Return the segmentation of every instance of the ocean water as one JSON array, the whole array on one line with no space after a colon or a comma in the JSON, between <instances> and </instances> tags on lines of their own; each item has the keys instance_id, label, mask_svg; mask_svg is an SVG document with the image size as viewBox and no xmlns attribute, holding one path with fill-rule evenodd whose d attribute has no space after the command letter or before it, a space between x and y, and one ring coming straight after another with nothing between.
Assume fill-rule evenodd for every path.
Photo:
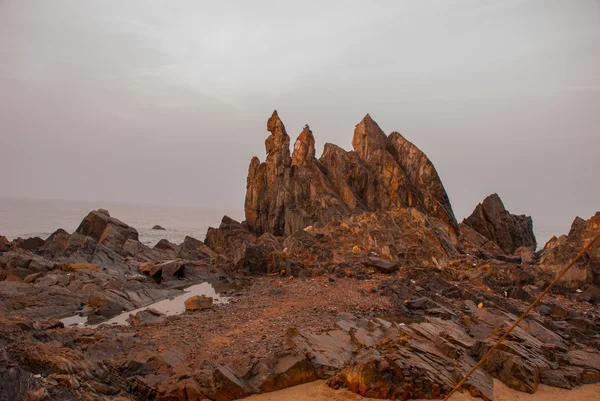
<instances>
[{"instance_id":1,"label":"ocean water","mask_svg":"<svg viewBox=\"0 0 600 401\"><path fill-rule=\"evenodd\" d=\"M170 206L159 206L139 205L124 203L26 199L0 198L0 234L12 239L19 237L25 238L36 236L45 239L58 228L62 228L71 233L76 230L83 218L92 210L103 208L108 210L111 216L116 218L137 229L139 233L140 241L149 246L154 246L162 237L179 245L187 235L203 240L209 226L218 227L223 216L226 215L241 222L244 217L242 205L239 210L214 209ZM167 230L151 230L153 226L158 224Z\"/></svg>"},{"instance_id":2,"label":"ocean water","mask_svg":"<svg viewBox=\"0 0 600 401\"><path fill-rule=\"evenodd\" d=\"M99 208L107 209L111 215L136 228L140 236L140 241L152 247L162 238L178 244L182 242L187 235L203 240L209 226L218 227L222 217L226 215L239 221L245 219L242 206L237 210L215 209L169 206L155 206L108 202L99 202L0 198L0 234L12 239L19 237L25 238L37 236L45 239L58 228L62 228L69 232L73 232L88 213ZM533 221L539 249L554 235L568 234L569 226ZM157 224L167 229L164 231L150 229Z\"/></svg>"}]
</instances>

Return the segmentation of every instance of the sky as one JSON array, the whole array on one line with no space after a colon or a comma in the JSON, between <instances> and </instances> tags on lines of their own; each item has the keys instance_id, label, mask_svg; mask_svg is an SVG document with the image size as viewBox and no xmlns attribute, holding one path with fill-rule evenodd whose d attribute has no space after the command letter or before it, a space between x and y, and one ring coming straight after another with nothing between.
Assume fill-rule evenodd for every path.
<instances>
[{"instance_id":1,"label":"sky","mask_svg":"<svg viewBox=\"0 0 600 401\"><path fill-rule=\"evenodd\" d=\"M512 213L532 215L536 224L567 229L576 214L588 219L600 206L600 0L326 1L224 1L220 2L128 0L0 0L0 197L99 200L206 207L243 208L247 170L251 156L265 157L266 120L276 108L293 140L308 122L316 138L318 157L327 141L350 150L354 126L369 112L387 134L397 130L428 154L441 176L458 219L465 218L486 195L497 192Z\"/></svg>"}]
</instances>

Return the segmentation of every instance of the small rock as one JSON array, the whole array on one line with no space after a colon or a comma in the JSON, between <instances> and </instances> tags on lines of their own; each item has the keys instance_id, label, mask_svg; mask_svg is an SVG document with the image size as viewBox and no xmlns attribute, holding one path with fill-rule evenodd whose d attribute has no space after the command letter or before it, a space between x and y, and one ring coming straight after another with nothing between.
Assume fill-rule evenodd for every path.
<instances>
[{"instance_id":1,"label":"small rock","mask_svg":"<svg viewBox=\"0 0 600 401\"><path fill-rule=\"evenodd\" d=\"M89 271L94 272L98 272L102 270L102 267L99 265L91 263L66 263L63 267L63 271L74 272Z\"/></svg>"},{"instance_id":2,"label":"small rock","mask_svg":"<svg viewBox=\"0 0 600 401\"><path fill-rule=\"evenodd\" d=\"M203 295L201 296L193 296L185 300L185 307L186 311L194 311L202 309L207 309L211 307L213 303L213 298Z\"/></svg>"},{"instance_id":3,"label":"small rock","mask_svg":"<svg viewBox=\"0 0 600 401\"><path fill-rule=\"evenodd\" d=\"M41 274L43 273L39 272L37 273L36 273L26 276L24 280L27 283L31 283L36 282L34 281L43 275Z\"/></svg>"},{"instance_id":4,"label":"small rock","mask_svg":"<svg viewBox=\"0 0 600 401\"><path fill-rule=\"evenodd\" d=\"M548 305L542 304L541 304L537 306L536 305L535 310L542 315L546 315L546 316L551 314L551 309Z\"/></svg>"},{"instance_id":5,"label":"small rock","mask_svg":"<svg viewBox=\"0 0 600 401\"><path fill-rule=\"evenodd\" d=\"M150 263L143 263L138 266L138 269L139 273L146 275L150 275L150 273L154 264L153 262L148 262Z\"/></svg>"},{"instance_id":6,"label":"small rock","mask_svg":"<svg viewBox=\"0 0 600 401\"><path fill-rule=\"evenodd\" d=\"M97 340L93 337L87 336L83 336L75 339L74 338L74 343L81 344L94 344L96 341Z\"/></svg>"},{"instance_id":7,"label":"small rock","mask_svg":"<svg viewBox=\"0 0 600 401\"><path fill-rule=\"evenodd\" d=\"M152 228L152 230L166 230L165 228L159 225L154 225Z\"/></svg>"},{"instance_id":8,"label":"small rock","mask_svg":"<svg viewBox=\"0 0 600 401\"><path fill-rule=\"evenodd\" d=\"M369 257L362 263L366 266L374 269L382 273L389 274L393 272L398 270L399 268L397 263L376 257Z\"/></svg>"},{"instance_id":9,"label":"small rock","mask_svg":"<svg viewBox=\"0 0 600 401\"><path fill-rule=\"evenodd\" d=\"M269 291L270 295L274 296L281 295L282 295L284 291L280 288L274 288Z\"/></svg>"},{"instance_id":10,"label":"small rock","mask_svg":"<svg viewBox=\"0 0 600 401\"><path fill-rule=\"evenodd\" d=\"M60 384L66 387L68 387L74 389L78 389L80 386L79 382L76 380L74 376L70 375L60 374L56 374L58 375L52 375L49 377L55 380Z\"/></svg>"},{"instance_id":11,"label":"small rock","mask_svg":"<svg viewBox=\"0 0 600 401\"><path fill-rule=\"evenodd\" d=\"M166 319L166 315L153 308L149 308L139 312L134 315L130 316L127 320L131 325L148 324L163 323Z\"/></svg>"},{"instance_id":12,"label":"small rock","mask_svg":"<svg viewBox=\"0 0 600 401\"><path fill-rule=\"evenodd\" d=\"M49 393L48 392L46 388L43 387L39 389L34 391L32 390L27 391L27 392L24 399L26 401L45 401L50 399Z\"/></svg>"}]
</instances>

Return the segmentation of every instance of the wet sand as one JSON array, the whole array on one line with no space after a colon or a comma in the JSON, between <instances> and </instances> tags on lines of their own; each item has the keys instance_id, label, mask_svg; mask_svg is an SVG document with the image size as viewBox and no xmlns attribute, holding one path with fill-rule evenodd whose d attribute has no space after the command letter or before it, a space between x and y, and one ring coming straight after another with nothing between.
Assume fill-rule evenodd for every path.
<instances>
[{"instance_id":1,"label":"wet sand","mask_svg":"<svg viewBox=\"0 0 600 401\"><path fill-rule=\"evenodd\" d=\"M516 391L509 388L498 380L494 380L495 392L495 401L558 401L574 400L581 401L600 401L600 383L584 386L571 390L567 390L541 385L535 394L529 394ZM357 394L344 390L334 390L328 387L323 380L314 382L271 393L256 395L244 399L250 401L347 401L362 400L366 401L375 399L363 397ZM470 397L467 392L454 394L451 398L452 401L473 401L482 399Z\"/></svg>"}]
</instances>

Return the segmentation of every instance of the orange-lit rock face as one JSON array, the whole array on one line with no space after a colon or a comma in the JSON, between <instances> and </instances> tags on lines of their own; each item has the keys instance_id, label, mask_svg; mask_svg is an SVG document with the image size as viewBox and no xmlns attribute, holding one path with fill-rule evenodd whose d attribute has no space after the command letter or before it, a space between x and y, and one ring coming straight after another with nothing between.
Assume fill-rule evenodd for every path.
<instances>
[{"instance_id":1,"label":"orange-lit rock face","mask_svg":"<svg viewBox=\"0 0 600 401\"><path fill-rule=\"evenodd\" d=\"M600 212L596 212L594 216L587 220L577 217L574 220L568 235L564 235L558 238L554 237L545 245L540 261L540 265L544 268L554 272L558 272L574 258L580 250L590 242L598 233L598 228L600 225ZM600 241L597 241L575 265L570 270L561 280L567 285L577 288L586 284L597 283L600 275Z\"/></svg>"},{"instance_id":2,"label":"orange-lit rock face","mask_svg":"<svg viewBox=\"0 0 600 401\"><path fill-rule=\"evenodd\" d=\"M366 115L355 129L352 143L355 150L348 152L332 144L327 144L320 159L315 159L315 138L307 125L295 141L292 157L289 152L289 137L278 114L274 112L267 122L267 128L270 134L265 143L267 157L264 163L253 157L248 174L245 210L248 227L256 234L267 232L277 235L286 235L310 225L327 223L333 216L346 217L354 213L410 207L416 208L427 215L437 218L456 234L458 227L448 197L433 165L419 149L396 132L388 137L370 116Z\"/></svg>"},{"instance_id":3,"label":"orange-lit rock face","mask_svg":"<svg viewBox=\"0 0 600 401\"><path fill-rule=\"evenodd\" d=\"M294 145L294 148L292 156L292 165L296 165L301 166L314 161L315 157L315 141L311 130L307 127L305 127L301 134L298 137Z\"/></svg>"}]
</instances>

